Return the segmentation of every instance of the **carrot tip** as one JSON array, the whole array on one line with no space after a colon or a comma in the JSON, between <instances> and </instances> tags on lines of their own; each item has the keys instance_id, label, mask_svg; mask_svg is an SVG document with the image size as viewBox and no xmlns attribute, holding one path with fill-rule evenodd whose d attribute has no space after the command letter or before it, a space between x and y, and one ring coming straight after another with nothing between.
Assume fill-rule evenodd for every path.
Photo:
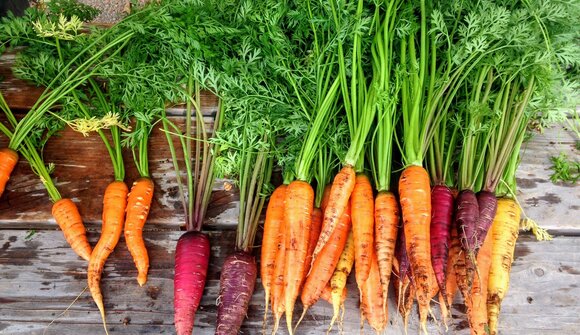
<instances>
[{"instance_id":1,"label":"carrot tip","mask_svg":"<svg viewBox=\"0 0 580 335\"><path fill-rule=\"evenodd\" d=\"M138 283L141 287L144 286L147 281L147 275L145 274L139 274L137 279Z\"/></svg>"}]
</instances>

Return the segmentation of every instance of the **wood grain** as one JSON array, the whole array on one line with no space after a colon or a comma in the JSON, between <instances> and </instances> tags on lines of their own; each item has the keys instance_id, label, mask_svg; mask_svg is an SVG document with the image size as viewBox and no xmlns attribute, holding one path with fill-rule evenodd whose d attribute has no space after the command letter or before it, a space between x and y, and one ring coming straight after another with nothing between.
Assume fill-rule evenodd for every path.
<instances>
[{"instance_id":1,"label":"wood grain","mask_svg":"<svg viewBox=\"0 0 580 335\"><path fill-rule=\"evenodd\" d=\"M0 237L4 244L0 250L0 325L1 334L41 334L52 320L59 319L47 329L46 334L97 334L102 332L99 314L87 291L81 294L86 285L86 264L69 249L59 231L39 231L28 239L26 230L1 230ZM571 334L579 326L580 300L580 237L557 237L553 242L536 242L528 237L521 237L518 243L512 272L510 290L504 302L500 319L500 334ZM121 241L105 266L102 284L108 321L112 334L143 334L174 333L172 301L173 291L172 270L175 245L181 231L151 231L146 234L146 242L151 254L151 268L148 283L140 288L135 281L136 272L125 244ZM225 257L233 250L234 233L230 231L209 232L212 245L212 253L207 283L201 307L196 317L195 334L213 334L214 328L220 269ZM298 329L300 334L320 334L325 331L331 315L331 307L325 302L319 302L311 309ZM253 334L261 327L263 311L263 293L259 280L242 333ZM359 333L359 321L354 278L349 278L349 294L347 302L347 312L344 325L346 334ZM432 319L429 323L430 333L467 334L463 305L457 300L453 307L454 320L447 332ZM390 323L386 334L403 334L402 321L394 313L394 302L390 301ZM414 315L408 329L412 335L417 332L417 319ZM79 294L79 298L62 316L58 317ZM92 233L88 236L93 244L96 240L97 234ZM372 334L367 325L365 334ZM440 312L434 307L435 316Z\"/></svg>"}]
</instances>

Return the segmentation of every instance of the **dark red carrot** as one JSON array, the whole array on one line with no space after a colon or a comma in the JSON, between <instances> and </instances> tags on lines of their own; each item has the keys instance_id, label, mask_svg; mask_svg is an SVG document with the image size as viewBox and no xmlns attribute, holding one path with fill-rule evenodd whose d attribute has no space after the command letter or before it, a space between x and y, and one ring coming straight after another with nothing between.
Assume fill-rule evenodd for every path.
<instances>
[{"instance_id":1,"label":"dark red carrot","mask_svg":"<svg viewBox=\"0 0 580 335\"><path fill-rule=\"evenodd\" d=\"M238 251L227 257L222 268L220 279L220 290L218 298L217 326L215 334L223 335L226 334L237 334L246 315L246 312L254 290L257 274L257 266L254 257L249 253L242 251Z\"/></svg>"},{"instance_id":2,"label":"dark red carrot","mask_svg":"<svg viewBox=\"0 0 580 335\"><path fill-rule=\"evenodd\" d=\"M205 234L195 231L189 231L182 235L177 243L175 258L174 297L174 304L175 314L174 319L177 335L190 335L193 329L195 314L199 306L204 289L210 253L210 243L208 238Z\"/></svg>"},{"instance_id":3,"label":"dark red carrot","mask_svg":"<svg viewBox=\"0 0 580 335\"><path fill-rule=\"evenodd\" d=\"M455 222L458 232L464 256L466 275L464 278L458 275L458 279L465 279L468 293L471 289L473 276L475 272L476 264L475 258L476 254L476 224L479 213L479 206L476 195L472 190L462 190L457 197L456 205Z\"/></svg>"},{"instance_id":4,"label":"dark red carrot","mask_svg":"<svg viewBox=\"0 0 580 335\"><path fill-rule=\"evenodd\" d=\"M486 238L488 232L496 214L497 206L497 199L494 193L487 191L481 191L477 193L477 198L479 209L479 213L478 217L476 221L475 244L474 248L477 256L477 253L481 247Z\"/></svg>"},{"instance_id":5,"label":"dark red carrot","mask_svg":"<svg viewBox=\"0 0 580 335\"><path fill-rule=\"evenodd\" d=\"M455 220L460 239L461 245L464 251L474 253L475 248L476 228L475 222L479 214L479 207L476 195L472 190L463 190L458 195L456 203L456 209Z\"/></svg>"},{"instance_id":6,"label":"dark red carrot","mask_svg":"<svg viewBox=\"0 0 580 335\"><path fill-rule=\"evenodd\" d=\"M446 293L446 271L448 259L448 253L450 245L450 240L451 226L453 211L453 196L449 188L443 185L436 185L432 190L432 205L431 236L431 258L434 272L440 290L445 297Z\"/></svg>"}]
</instances>

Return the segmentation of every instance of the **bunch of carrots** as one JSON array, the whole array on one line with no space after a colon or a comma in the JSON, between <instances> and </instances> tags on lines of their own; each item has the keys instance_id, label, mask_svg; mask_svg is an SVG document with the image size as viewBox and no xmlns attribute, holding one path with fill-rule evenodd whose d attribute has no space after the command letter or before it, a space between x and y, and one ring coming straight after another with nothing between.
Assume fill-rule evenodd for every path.
<instances>
[{"instance_id":1,"label":"bunch of carrots","mask_svg":"<svg viewBox=\"0 0 580 335\"><path fill-rule=\"evenodd\" d=\"M210 256L210 238L201 231L216 176L233 179L241 195L236 247L222 271L216 334L237 334L242 324L259 272L265 293L264 331L271 311L275 334L284 315L289 334L298 333L301 320L321 297L334 306L329 332L337 321L341 327L347 295L358 295L361 319L378 333L387 328L389 291L393 285L396 307L406 326L415 300L419 309L420 331L425 332L432 306L439 305L445 327L451 318L450 308L458 290L465 302L472 334L497 334L499 311L509 285L509 275L522 213L516 199L515 173L529 120L541 109L541 101L554 101L552 86L568 67L580 65L573 48L563 42L570 38L577 6L561 3L561 10L536 13L537 1L511 2L509 6L495 1L451 2L385 0L305 1L205 1L192 3L168 0L146 4L114 26L84 35L79 17L31 11L28 27L16 17L6 22L10 46L27 46L17 75L47 88L26 116L18 121L0 94L0 106L9 122L0 129L10 140L9 148L0 149L0 195L20 155L25 157L42 180L54 205L53 214L72 249L88 262L88 284L107 331L100 281L104 265L123 233L138 270L138 285L146 284L149 261L142 234L155 191L148 163L148 136L159 121L169 145L184 210L186 231L176 244L174 293L175 325L178 334L191 334L203 292ZM115 178L104 192L101 237L92 250L75 203L59 194L42 157L44 139L59 129L47 127L49 118L85 134L97 132L110 155ZM200 90L211 90L220 100L211 128L204 121ZM126 183L122 147L130 148L140 176L130 191ZM259 271L252 253L260 215L268 196ZM176 104L186 104L184 127L172 121L165 109ZM284 182L275 189L269 182L279 165ZM353 269L358 292L347 292L347 281ZM44 72L35 73L47 59L55 63ZM302 314L297 323L295 314L296 301L301 300Z\"/></svg>"}]
</instances>

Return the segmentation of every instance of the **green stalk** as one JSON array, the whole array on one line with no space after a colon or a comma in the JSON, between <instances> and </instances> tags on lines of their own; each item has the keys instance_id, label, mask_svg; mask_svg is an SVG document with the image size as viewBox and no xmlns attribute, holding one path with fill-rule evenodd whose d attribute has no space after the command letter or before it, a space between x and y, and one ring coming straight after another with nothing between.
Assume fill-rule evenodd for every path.
<instances>
[{"instance_id":1,"label":"green stalk","mask_svg":"<svg viewBox=\"0 0 580 335\"><path fill-rule=\"evenodd\" d=\"M381 22L378 12L376 18L377 28L373 42L372 53L373 82L371 83L365 104L365 108L378 109L376 131L373 135L370 158L374 181L378 192L385 192L390 190L392 162L393 140L397 111L397 98L400 88L399 76L394 73L392 69L394 53L395 29L397 13L401 3L399 0L392 0L387 3L384 17Z\"/></svg>"},{"instance_id":2,"label":"green stalk","mask_svg":"<svg viewBox=\"0 0 580 335\"><path fill-rule=\"evenodd\" d=\"M311 177L311 166L316 155L317 142L319 141L321 135L324 130L330 116L334 102L337 98L340 85L340 81L337 77L333 82L317 110L316 116L309 130L296 162L296 179L310 183Z\"/></svg>"},{"instance_id":3,"label":"green stalk","mask_svg":"<svg viewBox=\"0 0 580 335\"><path fill-rule=\"evenodd\" d=\"M19 151L29 163L33 172L39 177L47 192L52 202L57 202L62 198L52 179L48 170L36 147L31 142L30 138L26 138L24 141L24 146L21 147ZM0 93L0 107L7 117L10 124L13 128L17 126L17 121L5 100L1 92ZM13 133L4 124L0 123L0 130L4 135L10 139L13 138Z\"/></svg>"}]
</instances>

